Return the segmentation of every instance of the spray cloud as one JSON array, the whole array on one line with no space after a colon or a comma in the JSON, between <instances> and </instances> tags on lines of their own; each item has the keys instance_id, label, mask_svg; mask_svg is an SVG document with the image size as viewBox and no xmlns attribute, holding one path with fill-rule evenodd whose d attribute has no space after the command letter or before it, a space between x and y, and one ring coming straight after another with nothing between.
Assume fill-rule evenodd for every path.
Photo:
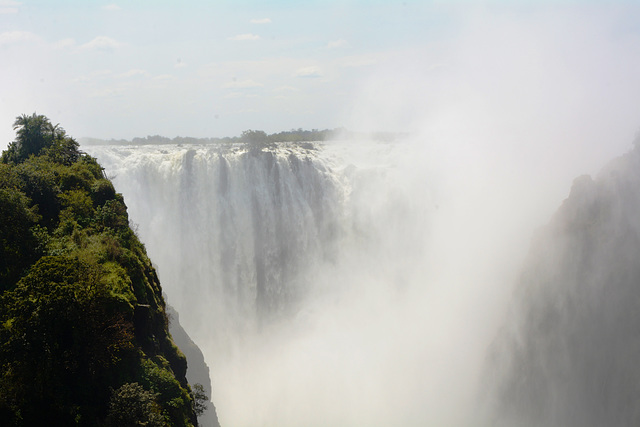
<instances>
[{"instance_id":1,"label":"spray cloud","mask_svg":"<svg viewBox=\"0 0 640 427\"><path fill-rule=\"evenodd\" d=\"M595 172L608 159L625 151L638 122L638 38L620 30L638 12L565 7L521 13L481 10L463 14L461 31L443 44L395 52L363 79L345 113L347 127L366 130L410 130L410 140L397 144L332 142L311 153L294 146L258 154L178 148L167 157L158 151L123 154L117 151L96 153L103 164L122 165L116 184L124 193L152 257L158 265L165 290L212 367L215 401L223 425L323 426L328 425L476 425L479 380L486 365L487 350L503 320L517 274L534 229L544 224L566 195L574 176ZM268 323L256 316L260 286L271 301ZM234 284L253 283L249 290L222 289L232 276ZM295 302L284 310L277 295ZM304 289L294 295L282 289ZM180 240L180 255L174 250Z\"/></svg>"}]
</instances>

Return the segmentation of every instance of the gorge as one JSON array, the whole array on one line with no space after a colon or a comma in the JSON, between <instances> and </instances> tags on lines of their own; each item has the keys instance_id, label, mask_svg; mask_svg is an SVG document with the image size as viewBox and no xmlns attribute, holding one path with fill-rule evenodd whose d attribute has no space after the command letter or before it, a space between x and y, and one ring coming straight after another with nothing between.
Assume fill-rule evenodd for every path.
<instances>
[{"instance_id":1,"label":"gorge","mask_svg":"<svg viewBox=\"0 0 640 427\"><path fill-rule=\"evenodd\" d=\"M619 307L614 302L599 308L597 294L572 300L580 281L573 271L591 274L584 261L574 261L588 243L580 236L568 236L561 244L553 221L535 247L551 261L537 261L528 251L533 230L550 211L539 211L535 220L523 220L533 204L513 202L520 189L504 185L503 176L487 177L485 168L471 166L448 175L442 173L442 153L438 164L427 159L436 152L423 149L410 142L337 141L321 143L283 143L262 149L241 144L89 147L130 202L131 215L157 267L170 303L177 307L182 323L204 354L211 371L213 394L222 425L423 425L427 423L474 426L484 416L507 425L550 425L610 421L613 407L619 419L628 421L633 404L618 408L609 397L589 406L600 418L589 415L586 404L599 396L581 394L585 374L579 353L604 355L586 345L602 338L623 319L616 317L588 336L591 322L610 318ZM572 378L567 405L554 408L531 397L565 391L553 381L521 384L522 370L536 372L529 357L543 357L546 339L575 361L555 368ZM558 304L575 304L577 326L551 332L508 332L519 324L512 313L546 313ZM614 247L622 236L636 236L636 226L626 226L624 234L609 232L635 211L633 167L626 167L617 175L628 181L616 209L626 212L607 217L609 224L587 245ZM587 184L579 179L559 214L571 229L582 230L587 217L605 215L596 205L612 203L608 194L577 196ZM600 256L591 266L615 278L619 265ZM637 275L624 266L624 292L636 292L631 284ZM632 243L623 245L624 259L632 263L637 251ZM552 298L545 296L549 274L554 277ZM605 275L592 276L590 288L598 288ZM624 372L632 367L612 360L611 365ZM606 366L585 361L585 365L602 372ZM611 388L620 384L616 377L607 377ZM635 150L626 157L631 163L638 156ZM554 368L550 354L542 363ZM627 358L628 349L620 348L619 357ZM586 415L576 418L576 407Z\"/></svg>"}]
</instances>

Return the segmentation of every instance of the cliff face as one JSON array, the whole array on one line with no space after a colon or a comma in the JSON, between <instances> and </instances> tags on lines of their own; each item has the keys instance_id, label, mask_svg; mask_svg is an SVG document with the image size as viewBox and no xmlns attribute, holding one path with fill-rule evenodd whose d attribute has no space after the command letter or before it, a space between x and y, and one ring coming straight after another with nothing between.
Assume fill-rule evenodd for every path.
<instances>
[{"instance_id":1,"label":"cliff face","mask_svg":"<svg viewBox=\"0 0 640 427\"><path fill-rule=\"evenodd\" d=\"M491 383L496 392L493 410L500 425L539 426L618 426L637 425L640 421L640 371L637 367L640 349L640 146L610 164L594 180L587 176L576 179L569 195L548 226L543 229L536 238L524 269L513 312L493 352Z\"/></svg>"},{"instance_id":2,"label":"cliff face","mask_svg":"<svg viewBox=\"0 0 640 427\"><path fill-rule=\"evenodd\" d=\"M209 368L206 363L202 352L182 327L179 321L179 314L171 305L167 304L166 309L169 319L169 330L174 341L183 352L189 363L188 369L186 375L188 382L193 385L198 384L202 386L206 396L212 398L212 389ZM199 424L204 427L220 427L216 409L211 401L202 402L204 411L198 418Z\"/></svg>"},{"instance_id":3,"label":"cliff face","mask_svg":"<svg viewBox=\"0 0 640 427\"><path fill-rule=\"evenodd\" d=\"M0 417L5 425L135 425L139 424L188 426L197 424L192 394L186 378L187 361L171 339L160 283L142 244L130 227L124 200L114 189L95 159L78 151L77 143L44 117L33 115L16 119L17 138L3 154L0 166L0 393Z\"/></svg>"}]
</instances>

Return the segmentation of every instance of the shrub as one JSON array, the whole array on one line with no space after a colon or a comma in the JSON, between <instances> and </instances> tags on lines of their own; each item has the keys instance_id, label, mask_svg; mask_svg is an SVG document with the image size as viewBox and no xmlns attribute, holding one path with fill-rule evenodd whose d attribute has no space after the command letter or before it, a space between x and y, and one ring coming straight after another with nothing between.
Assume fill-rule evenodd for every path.
<instances>
[{"instance_id":1,"label":"shrub","mask_svg":"<svg viewBox=\"0 0 640 427\"><path fill-rule=\"evenodd\" d=\"M142 386L137 383L126 383L112 393L106 423L108 427L135 427L139 426L158 427L167 425L161 413L160 407L156 402L157 394L146 390Z\"/></svg>"}]
</instances>

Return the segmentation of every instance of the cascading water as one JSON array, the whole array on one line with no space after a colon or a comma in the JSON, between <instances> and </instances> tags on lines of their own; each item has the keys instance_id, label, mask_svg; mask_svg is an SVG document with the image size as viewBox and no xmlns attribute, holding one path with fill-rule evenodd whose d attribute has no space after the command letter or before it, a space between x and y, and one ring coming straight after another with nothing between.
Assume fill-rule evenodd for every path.
<instances>
[{"instance_id":1,"label":"cascading water","mask_svg":"<svg viewBox=\"0 0 640 427\"><path fill-rule=\"evenodd\" d=\"M280 144L266 148L240 146L87 146L87 151L97 157L126 199L130 214L156 266L169 301L180 312L180 322L202 350L211 371L214 400L222 426L371 426L478 425L487 351L506 312L509 290L529 243L530 231L548 212L539 208L539 179L513 173L513 165L493 161L487 146L467 144L463 149L445 139L437 145L409 142L348 141L317 144Z\"/></svg>"},{"instance_id":2,"label":"cascading water","mask_svg":"<svg viewBox=\"0 0 640 427\"><path fill-rule=\"evenodd\" d=\"M436 208L426 174L402 172L409 158L406 144L360 143L344 144L283 144L267 149L233 146L89 147L88 152L97 157L127 201L130 214L157 268L170 303L178 310L182 324L202 350L212 370L215 401L222 425L325 425L329 422L384 424L390 419L371 410L369 398L392 402L399 395L391 390L404 382L404 375L376 385L375 375L392 377L398 350L413 359L413 335L424 331L425 325L414 324L409 332L406 318L395 318L425 278L425 243L431 217ZM429 307L411 307L412 317ZM422 387L423 380L416 380L413 387ZM303 405L319 405L315 411ZM409 410L410 417L423 419ZM393 336L399 332L409 337Z\"/></svg>"},{"instance_id":3,"label":"cascading water","mask_svg":"<svg viewBox=\"0 0 640 427\"><path fill-rule=\"evenodd\" d=\"M233 148L205 147L137 147L97 149L95 153L104 162L107 172L115 175L115 182L129 200L131 215L140 225L140 231L162 275L165 290L180 312L202 313L184 323L196 330L203 328L198 324L209 322L204 328L219 339L234 340L245 329L255 329L269 318L286 314L308 286L310 266L336 255L332 245L337 244L344 190L338 181L310 151L293 147L277 151L244 151Z\"/></svg>"}]
</instances>

